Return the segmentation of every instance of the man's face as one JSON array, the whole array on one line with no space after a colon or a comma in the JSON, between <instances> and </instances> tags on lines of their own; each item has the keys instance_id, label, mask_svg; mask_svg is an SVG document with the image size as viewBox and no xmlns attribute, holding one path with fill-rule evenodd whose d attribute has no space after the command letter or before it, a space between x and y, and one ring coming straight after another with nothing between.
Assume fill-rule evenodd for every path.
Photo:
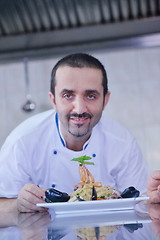
<instances>
[{"instance_id":1,"label":"man's face","mask_svg":"<svg viewBox=\"0 0 160 240\"><path fill-rule=\"evenodd\" d=\"M87 140L91 133L92 129L97 123L101 117L102 112L109 98L109 93L104 97L103 93L102 78L102 74L100 70L92 68L75 68L67 66L64 66L57 69L56 76L55 97L50 92L50 96L54 109L58 112L62 134L65 140L69 140L71 137Z\"/></svg>"}]
</instances>

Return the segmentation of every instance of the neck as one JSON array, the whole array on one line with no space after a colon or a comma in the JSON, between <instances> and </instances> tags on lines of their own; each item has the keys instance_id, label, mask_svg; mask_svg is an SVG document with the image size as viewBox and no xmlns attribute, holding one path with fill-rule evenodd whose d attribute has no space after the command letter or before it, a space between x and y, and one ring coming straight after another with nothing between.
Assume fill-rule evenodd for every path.
<instances>
[{"instance_id":1,"label":"neck","mask_svg":"<svg viewBox=\"0 0 160 240\"><path fill-rule=\"evenodd\" d=\"M79 140L75 140L75 138L74 137L72 141L71 138L68 142L66 139L66 145L68 149L75 151L79 151L83 150L83 146L88 139L84 140L83 141L78 139Z\"/></svg>"},{"instance_id":2,"label":"neck","mask_svg":"<svg viewBox=\"0 0 160 240\"><path fill-rule=\"evenodd\" d=\"M67 148L74 151L79 151L83 150L83 147L84 145L90 137L91 134L89 134L85 136L80 137L76 137L71 134L63 133L62 131L63 138L65 139L66 145Z\"/></svg>"}]
</instances>

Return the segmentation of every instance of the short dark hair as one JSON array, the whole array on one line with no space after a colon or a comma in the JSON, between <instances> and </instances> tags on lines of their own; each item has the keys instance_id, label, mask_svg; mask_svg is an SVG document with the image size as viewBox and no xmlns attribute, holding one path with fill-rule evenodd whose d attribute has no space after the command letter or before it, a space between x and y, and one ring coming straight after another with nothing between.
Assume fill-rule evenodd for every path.
<instances>
[{"instance_id":1,"label":"short dark hair","mask_svg":"<svg viewBox=\"0 0 160 240\"><path fill-rule=\"evenodd\" d=\"M101 70L103 78L102 81L104 97L108 90L108 83L107 74L104 67L100 61L94 57L88 54L82 53L76 53L74 54L68 55L58 61L52 70L51 75L51 79L50 90L54 96L55 94L55 89L56 81L55 77L57 69L62 66L76 67L81 68L86 67L93 68Z\"/></svg>"}]
</instances>

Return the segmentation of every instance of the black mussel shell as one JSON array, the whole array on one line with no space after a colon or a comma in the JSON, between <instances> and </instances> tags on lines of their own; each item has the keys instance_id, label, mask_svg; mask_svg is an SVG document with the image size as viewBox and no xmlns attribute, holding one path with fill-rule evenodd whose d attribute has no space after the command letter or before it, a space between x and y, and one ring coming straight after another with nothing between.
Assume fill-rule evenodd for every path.
<instances>
[{"instance_id":1,"label":"black mussel shell","mask_svg":"<svg viewBox=\"0 0 160 240\"><path fill-rule=\"evenodd\" d=\"M46 198L45 201L48 202L67 202L70 198L70 197L67 193L63 192L61 192L53 188L50 188L46 190L45 193Z\"/></svg>"},{"instance_id":2,"label":"black mussel shell","mask_svg":"<svg viewBox=\"0 0 160 240\"><path fill-rule=\"evenodd\" d=\"M92 200L97 200L97 193L95 187L93 185L92 192Z\"/></svg>"},{"instance_id":3,"label":"black mussel shell","mask_svg":"<svg viewBox=\"0 0 160 240\"><path fill-rule=\"evenodd\" d=\"M127 188L121 193L121 197L124 198L130 198L139 197L140 193L139 191L132 186Z\"/></svg>"}]
</instances>

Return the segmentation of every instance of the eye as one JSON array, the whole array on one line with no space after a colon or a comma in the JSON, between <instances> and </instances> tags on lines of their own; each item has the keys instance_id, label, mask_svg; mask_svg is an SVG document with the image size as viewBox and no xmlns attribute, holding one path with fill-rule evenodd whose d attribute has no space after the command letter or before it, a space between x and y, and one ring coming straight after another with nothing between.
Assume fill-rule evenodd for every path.
<instances>
[{"instance_id":1,"label":"eye","mask_svg":"<svg viewBox=\"0 0 160 240\"><path fill-rule=\"evenodd\" d=\"M88 95L87 98L91 100L96 98L96 96L92 94Z\"/></svg>"},{"instance_id":2,"label":"eye","mask_svg":"<svg viewBox=\"0 0 160 240\"><path fill-rule=\"evenodd\" d=\"M72 94L67 93L62 96L66 99L71 99L73 97Z\"/></svg>"}]
</instances>

